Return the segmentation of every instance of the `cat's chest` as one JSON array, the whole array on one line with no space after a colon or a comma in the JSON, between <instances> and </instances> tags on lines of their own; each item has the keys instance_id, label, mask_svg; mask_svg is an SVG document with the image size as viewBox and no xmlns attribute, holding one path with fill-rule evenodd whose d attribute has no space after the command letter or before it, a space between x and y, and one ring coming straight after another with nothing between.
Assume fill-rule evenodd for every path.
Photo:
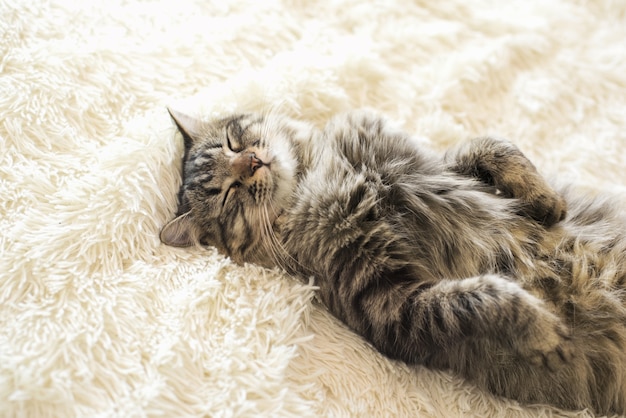
<instances>
[{"instance_id":1,"label":"cat's chest","mask_svg":"<svg viewBox=\"0 0 626 418\"><path fill-rule=\"evenodd\" d=\"M322 263L337 254L353 251L355 257L359 256L360 249L354 244L364 241L365 237L377 230L383 238L386 220L383 208L386 194L389 188L384 182L380 174L363 166L355 167L343 160L326 160L321 166L306 173L303 177L294 193L293 203L281 218L278 225L285 248L296 258L310 264Z\"/></svg>"}]
</instances>

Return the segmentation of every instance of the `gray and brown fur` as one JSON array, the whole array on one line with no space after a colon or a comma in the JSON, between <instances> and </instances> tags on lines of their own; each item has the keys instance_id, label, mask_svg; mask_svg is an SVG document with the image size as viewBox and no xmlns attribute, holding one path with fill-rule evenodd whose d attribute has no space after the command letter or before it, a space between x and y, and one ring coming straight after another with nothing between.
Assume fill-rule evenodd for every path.
<instances>
[{"instance_id":1,"label":"gray and brown fur","mask_svg":"<svg viewBox=\"0 0 626 418\"><path fill-rule=\"evenodd\" d=\"M597 414L626 413L626 220L620 206L603 199L580 197L571 189L553 190L515 145L492 138L477 138L440 155L417 144L409 135L370 113L356 112L332 119L323 130L273 114L244 114L206 123L172 112L186 143L179 213L160 233L163 243L179 246L210 244L239 263L251 262L269 267L278 266L302 278L315 277L320 297L331 312L389 357L454 372L493 393L528 403L545 403L568 409L588 408Z\"/></svg>"}]
</instances>

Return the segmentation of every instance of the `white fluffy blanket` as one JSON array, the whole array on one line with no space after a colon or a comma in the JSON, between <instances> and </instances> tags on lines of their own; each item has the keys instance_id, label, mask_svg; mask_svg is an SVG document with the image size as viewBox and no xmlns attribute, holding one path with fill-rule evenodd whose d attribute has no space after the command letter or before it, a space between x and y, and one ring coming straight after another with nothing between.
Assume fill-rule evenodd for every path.
<instances>
[{"instance_id":1,"label":"white fluffy blanket","mask_svg":"<svg viewBox=\"0 0 626 418\"><path fill-rule=\"evenodd\" d=\"M165 110L166 104L205 117L238 109L262 109L279 105L285 112L320 124L335 113L366 106L382 112L438 150L472 136L491 134L511 138L532 158L543 173L581 184L590 190L626 191L626 3L620 0L411 1L301 0L236 1L136 0L0 0L0 417L69 417L426 416L586 416L586 411L566 412L497 399L452 376L387 360L330 316L313 298L314 289L277 271L237 266L210 249L181 250L160 245L159 228L173 216L179 183L182 145Z\"/></svg>"}]
</instances>

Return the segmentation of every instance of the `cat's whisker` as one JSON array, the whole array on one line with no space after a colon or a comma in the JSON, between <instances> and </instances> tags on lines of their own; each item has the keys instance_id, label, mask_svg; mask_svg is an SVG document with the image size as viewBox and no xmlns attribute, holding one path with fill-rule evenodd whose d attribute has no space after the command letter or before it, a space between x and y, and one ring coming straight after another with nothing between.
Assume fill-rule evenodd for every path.
<instances>
[{"instance_id":1,"label":"cat's whisker","mask_svg":"<svg viewBox=\"0 0 626 418\"><path fill-rule=\"evenodd\" d=\"M272 106L264 115L264 119L261 125L261 143L267 146L269 145L267 137L268 139L269 134L272 130L272 122L277 118L273 118L272 115L277 113L277 110L275 106Z\"/></svg>"},{"instance_id":2,"label":"cat's whisker","mask_svg":"<svg viewBox=\"0 0 626 418\"><path fill-rule=\"evenodd\" d=\"M266 222L266 227L268 242L271 247L273 253L277 263L279 267L283 268L287 267L286 263L288 259L293 259L285 249L276 235L269 220L269 215L265 206L264 211Z\"/></svg>"},{"instance_id":3,"label":"cat's whisker","mask_svg":"<svg viewBox=\"0 0 626 418\"><path fill-rule=\"evenodd\" d=\"M272 211L275 218L278 217L281 211L276 209L271 199L267 201L267 204L262 208L265 212L265 216L267 217L270 231L274 242L282 254L286 255L291 261L295 263L301 267L307 268L301 264L294 258L289 253L284 246L276 236L273 230L269 221L270 218L268 210L268 204Z\"/></svg>"},{"instance_id":4,"label":"cat's whisker","mask_svg":"<svg viewBox=\"0 0 626 418\"><path fill-rule=\"evenodd\" d=\"M271 209L274 216L277 217L278 217L281 211L276 209L271 199L268 199L267 203ZM268 209L266 204L265 209L266 212Z\"/></svg>"},{"instance_id":5,"label":"cat's whisker","mask_svg":"<svg viewBox=\"0 0 626 418\"><path fill-rule=\"evenodd\" d=\"M265 235L266 240L263 240L264 244L268 245L268 251L274 259L278 267L286 269L286 262L290 261L302 268L310 271L310 269L303 265L291 255L289 253L274 232L268 211L267 206L263 206L261 212L263 216L262 230ZM271 209L276 212L274 208Z\"/></svg>"},{"instance_id":6,"label":"cat's whisker","mask_svg":"<svg viewBox=\"0 0 626 418\"><path fill-rule=\"evenodd\" d=\"M258 208L258 223L260 227L259 230L262 236L261 243L265 248L268 254L279 267L281 263L277 256L275 248L273 246L272 238L270 234L270 229L269 220L263 206Z\"/></svg>"},{"instance_id":7,"label":"cat's whisker","mask_svg":"<svg viewBox=\"0 0 626 418\"><path fill-rule=\"evenodd\" d=\"M316 272L309 267L303 264L298 260L291 255L285 248L284 244L277 238L272 229L271 233L277 246L280 251L280 253L285 255L287 259L288 259L304 271L306 271L310 274L314 274Z\"/></svg>"},{"instance_id":8,"label":"cat's whisker","mask_svg":"<svg viewBox=\"0 0 626 418\"><path fill-rule=\"evenodd\" d=\"M262 242L268 253L268 256L272 258L277 266L282 268L282 262L276 250L270 231L269 223L265 212L262 210L261 225L261 231L263 235Z\"/></svg>"},{"instance_id":9,"label":"cat's whisker","mask_svg":"<svg viewBox=\"0 0 626 418\"><path fill-rule=\"evenodd\" d=\"M260 211L261 215L261 230L264 236L262 241L268 252L268 255L273 258L277 266L284 269L285 258L286 252L280 244L278 239L273 231L266 205L262 206Z\"/></svg>"},{"instance_id":10,"label":"cat's whisker","mask_svg":"<svg viewBox=\"0 0 626 418\"><path fill-rule=\"evenodd\" d=\"M267 138L271 138L271 134L281 130L278 122L281 120L280 115L284 114L284 108L286 107L287 101L283 100L272 104L265 109L262 113L263 121L260 125L261 140L261 144L270 147L272 142Z\"/></svg>"}]
</instances>

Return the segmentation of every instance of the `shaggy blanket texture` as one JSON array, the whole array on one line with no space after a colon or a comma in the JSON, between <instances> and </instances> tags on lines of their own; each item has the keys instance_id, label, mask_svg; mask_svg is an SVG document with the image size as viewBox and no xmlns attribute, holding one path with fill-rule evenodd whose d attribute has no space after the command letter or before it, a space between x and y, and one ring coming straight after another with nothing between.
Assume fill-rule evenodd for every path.
<instances>
[{"instance_id":1,"label":"shaggy blanket texture","mask_svg":"<svg viewBox=\"0 0 626 418\"><path fill-rule=\"evenodd\" d=\"M387 360L327 313L316 301L314 286L257 266L238 267L211 249L175 249L159 244L158 230L174 216L183 144L165 109L169 105L204 118L233 111L280 107L286 114L321 124L336 113L366 106L382 112L437 150L473 136L489 134L510 138L534 161L541 172L593 191L626 193L626 2L615 0L408 1L302 0L234 1L153 0L138 1L0 0L0 417L96 417L399 416L447 417L462 416L587 416L587 411L563 411L498 399L449 374Z\"/></svg>"}]
</instances>

